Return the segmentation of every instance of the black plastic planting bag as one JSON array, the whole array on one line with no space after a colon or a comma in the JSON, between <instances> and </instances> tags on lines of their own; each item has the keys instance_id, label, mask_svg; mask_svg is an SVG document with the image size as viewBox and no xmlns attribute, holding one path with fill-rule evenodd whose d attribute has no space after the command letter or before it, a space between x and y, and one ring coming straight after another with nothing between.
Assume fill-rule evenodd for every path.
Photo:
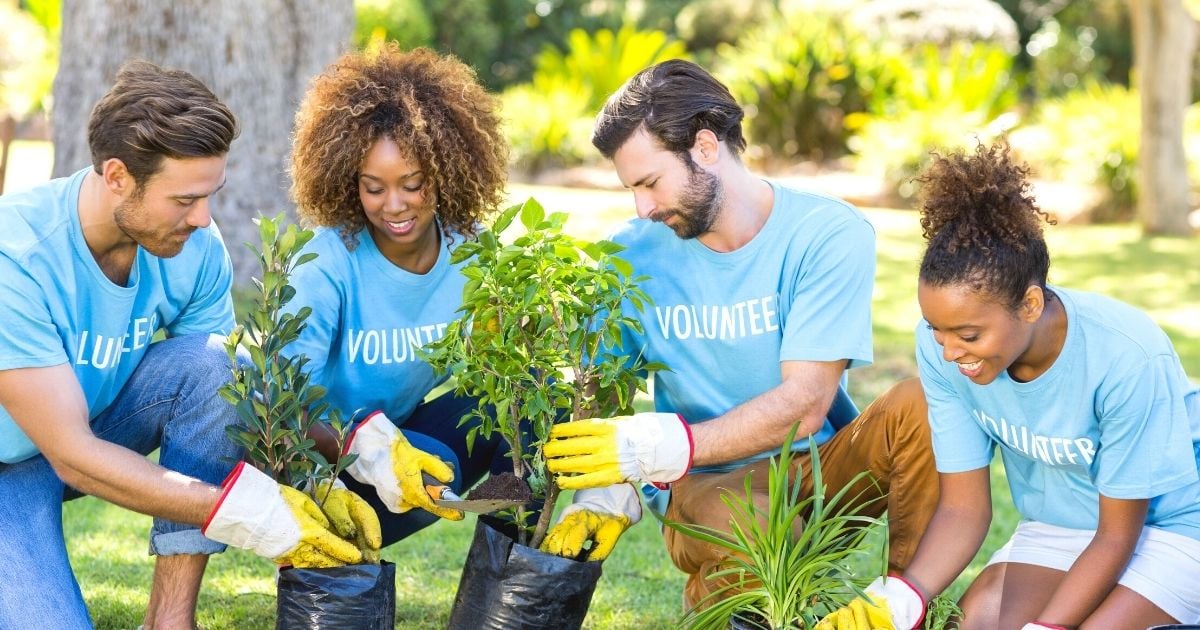
<instances>
[{"instance_id":1,"label":"black plastic planting bag","mask_svg":"<svg viewBox=\"0 0 1200 630\"><path fill-rule=\"evenodd\" d=\"M582 562L551 555L514 542L513 529L487 517L480 517L477 522L472 543L464 566L449 623L450 629L487 630L576 629L581 627L601 573L601 562Z\"/></svg>"},{"instance_id":2,"label":"black plastic planting bag","mask_svg":"<svg viewBox=\"0 0 1200 630\"><path fill-rule=\"evenodd\" d=\"M316 569L285 568L279 571L276 630L314 630L321 629L390 630L394 627L395 609L395 564L384 562L379 565L365 564Z\"/></svg>"}]
</instances>

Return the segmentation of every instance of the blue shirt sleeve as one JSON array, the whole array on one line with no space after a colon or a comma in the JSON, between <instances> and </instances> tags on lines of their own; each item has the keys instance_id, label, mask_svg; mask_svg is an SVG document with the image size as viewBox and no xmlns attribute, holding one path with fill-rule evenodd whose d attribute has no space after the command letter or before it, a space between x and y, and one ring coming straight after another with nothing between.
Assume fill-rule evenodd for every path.
<instances>
[{"instance_id":1,"label":"blue shirt sleeve","mask_svg":"<svg viewBox=\"0 0 1200 630\"><path fill-rule=\"evenodd\" d=\"M920 379L928 404L928 420L930 424L936 467L939 472L946 473L964 472L987 467L991 460L995 445L991 438L978 424L971 415L969 407L942 371L943 360L939 355L939 347L922 319L916 331L917 360Z\"/></svg>"},{"instance_id":2,"label":"blue shirt sleeve","mask_svg":"<svg viewBox=\"0 0 1200 630\"><path fill-rule=\"evenodd\" d=\"M68 361L62 340L44 300L42 290L37 282L16 262L4 255L0 255L0 278L4 279L0 284L0 349L0 370L59 365Z\"/></svg>"},{"instance_id":3,"label":"blue shirt sleeve","mask_svg":"<svg viewBox=\"0 0 1200 630\"><path fill-rule=\"evenodd\" d=\"M866 220L855 215L833 224L828 233L817 238L811 248L804 252L802 261L791 261L793 276L790 295L780 297L789 304L780 352L780 360L834 361L848 358L850 367L866 366L872 362L871 302L875 270L875 236L873 228Z\"/></svg>"},{"instance_id":4,"label":"blue shirt sleeve","mask_svg":"<svg viewBox=\"0 0 1200 630\"><path fill-rule=\"evenodd\" d=\"M314 385L329 386L325 374L330 358L330 354L338 345L336 341L341 332L342 315L345 309L344 301L347 279L341 277L332 255L326 247L325 251L317 251L318 257L296 269L290 281L296 293L286 309L294 313L305 307L310 307L311 311L298 338L283 350L287 356L303 356L307 358L306 368ZM311 250L306 247L305 254Z\"/></svg>"},{"instance_id":5,"label":"blue shirt sleeve","mask_svg":"<svg viewBox=\"0 0 1200 630\"><path fill-rule=\"evenodd\" d=\"M214 333L229 334L235 323L231 292L232 286L232 264L215 222L208 228L209 234L195 234L192 238L203 237L205 245L200 258L192 297L176 319L167 326L168 333L173 336L197 333L207 334Z\"/></svg>"},{"instance_id":6,"label":"blue shirt sleeve","mask_svg":"<svg viewBox=\"0 0 1200 630\"><path fill-rule=\"evenodd\" d=\"M1190 424L1185 398L1188 387L1175 356L1159 354L1105 379L1104 388L1096 393L1096 414L1099 420L1101 438L1094 465L1094 479L1099 492L1107 497L1131 499L1153 498L1198 480L1194 460Z\"/></svg>"}]
</instances>

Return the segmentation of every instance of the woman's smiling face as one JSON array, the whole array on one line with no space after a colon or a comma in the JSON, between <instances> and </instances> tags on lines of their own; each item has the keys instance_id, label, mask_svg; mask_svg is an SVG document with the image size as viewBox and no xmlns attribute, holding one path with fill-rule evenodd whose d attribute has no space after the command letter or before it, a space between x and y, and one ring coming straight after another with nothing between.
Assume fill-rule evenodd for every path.
<instances>
[{"instance_id":1,"label":"woman's smiling face","mask_svg":"<svg viewBox=\"0 0 1200 630\"><path fill-rule=\"evenodd\" d=\"M935 341L943 347L943 360L956 363L960 372L976 384L985 385L990 383L1015 363L1029 350L1037 319L1036 314L1029 320L1028 307L1024 304L1015 311L994 297L963 284L935 286L920 281L918 289L918 298L923 316L932 330Z\"/></svg>"},{"instance_id":2,"label":"woman's smiling face","mask_svg":"<svg viewBox=\"0 0 1200 630\"><path fill-rule=\"evenodd\" d=\"M359 197L370 229L381 252L394 261L418 254L426 247L436 247L438 242L435 218L436 192L432 190L432 181L420 163L408 156L394 140L382 136L372 144L365 157L360 172L358 184Z\"/></svg>"}]
</instances>

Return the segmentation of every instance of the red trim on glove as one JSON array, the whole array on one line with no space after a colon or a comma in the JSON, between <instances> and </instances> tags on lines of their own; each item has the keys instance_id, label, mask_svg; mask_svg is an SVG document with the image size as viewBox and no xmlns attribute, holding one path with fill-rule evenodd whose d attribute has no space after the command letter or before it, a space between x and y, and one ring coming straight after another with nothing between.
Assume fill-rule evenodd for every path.
<instances>
[{"instance_id":1,"label":"red trim on glove","mask_svg":"<svg viewBox=\"0 0 1200 630\"><path fill-rule=\"evenodd\" d=\"M201 528L202 535L205 534L208 527L228 494L232 489L243 470L246 463L245 461L239 461L223 481L221 485L223 489L216 503L205 520Z\"/></svg>"},{"instance_id":2,"label":"red trim on glove","mask_svg":"<svg viewBox=\"0 0 1200 630\"><path fill-rule=\"evenodd\" d=\"M900 581L913 591L918 597L921 602L921 614L916 623L911 630L915 630L921 626L927 610L928 603L920 590L910 581L898 574L890 574L887 579L895 579Z\"/></svg>"},{"instance_id":3,"label":"red trim on glove","mask_svg":"<svg viewBox=\"0 0 1200 630\"><path fill-rule=\"evenodd\" d=\"M375 410L362 421L353 428L348 435L342 451L340 455L344 455L349 452L351 445L358 430L369 422L377 415L383 414L382 410Z\"/></svg>"},{"instance_id":4,"label":"red trim on glove","mask_svg":"<svg viewBox=\"0 0 1200 630\"><path fill-rule=\"evenodd\" d=\"M1045 622L1037 621L1033 621L1032 624L1055 630L1067 630L1067 628L1063 626L1058 625Z\"/></svg>"},{"instance_id":5,"label":"red trim on glove","mask_svg":"<svg viewBox=\"0 0 1200 630\"><path fill-rule=\"evenodd\" d=\"M651 482L652 485L660 490L668 490L671 484L678 481L687 475L693 465L694 453L694 439L688 423L680 414L676 413L676 416L684 427L689 446L689 457L687 466L682 474L676 479L666 483L656 482Z\"/></svg>"}]
</instances>

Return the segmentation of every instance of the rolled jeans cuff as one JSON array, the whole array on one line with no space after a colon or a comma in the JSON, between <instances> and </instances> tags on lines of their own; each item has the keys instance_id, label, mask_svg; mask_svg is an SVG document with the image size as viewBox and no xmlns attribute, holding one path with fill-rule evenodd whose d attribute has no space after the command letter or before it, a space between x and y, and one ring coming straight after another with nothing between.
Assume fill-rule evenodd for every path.
<instances>
[{"instance_id":1,"label":"rolled jeans cuff","mask_svg":"<svg viewBox=\"0 0 1200 630\"><path fill-rule=\"evenodd\" d=\"M226 551L226 545L212 540L202 535L198 527L165 532L152 531L149 542L149 554L162 556L179 555L209 555Z\"/></svg>"}]
</instances>

